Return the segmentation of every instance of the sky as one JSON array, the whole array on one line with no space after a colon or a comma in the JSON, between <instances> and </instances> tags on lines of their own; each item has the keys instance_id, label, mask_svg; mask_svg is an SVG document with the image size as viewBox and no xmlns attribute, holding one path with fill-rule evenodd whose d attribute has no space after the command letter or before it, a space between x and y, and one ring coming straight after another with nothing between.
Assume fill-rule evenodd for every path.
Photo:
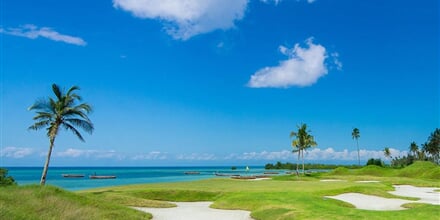
<instances>
[{"instance_id":1,"label":"sky","mask_svg":"<svg viewBox=\"0 0 440 220\"><path fill-rule=\"evenodd\" d=\"M31 131L27 129L32 124L35 113L27 110L36 100L52 96L51 85L55 83L66 89L77 84L81 89L79 93L95 110L89 115L95 127L92 135L84 134L85 142L81 142L73 134L63 130L57 137L51 160L51 166L174 166L261 165L278 162L296 162L289 136L302 123L306 123L318 145L305 153L305 162L343 164L357 164L357 148L351 134L354 127L360 130L359 146L362 164L370 158L384 158L383 149L389 146L393 157L406 155L411 141L421 145L440 124L439 57L439 2L434 0L372 0L368 1L334 0L100 0L93 1L16 0L0 2L1 137L0 166L43 166L49 145L45 130Z\"/></svg>"}]
</instances>

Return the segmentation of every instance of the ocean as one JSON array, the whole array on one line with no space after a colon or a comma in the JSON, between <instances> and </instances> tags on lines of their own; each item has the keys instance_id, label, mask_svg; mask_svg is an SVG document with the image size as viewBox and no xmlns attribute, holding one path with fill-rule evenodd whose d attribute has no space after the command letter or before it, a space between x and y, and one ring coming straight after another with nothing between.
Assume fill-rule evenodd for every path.
<instances>
[{"instance_id":1,"label":"ocean","mask_svg":"<svg viewBox=\"0 0 440 220\"><path fill-rule=\"evenodd\" d=\"M157 183L174 182L189 181L213 178L230 178L228 177L218 177L213 173L248 175L262 174L265 170L263 166L259 167L251 167L247 172L245 167L238 167L235 171L228 167L49 167L46 184L54 185L70 191L74 191L94 188L123 185L149 183ZM34 184L39 184L43 167L6 167L8 170L8 175L13 177L19 185ZM107 175L116 176L116 179L90 179L89 175ZM85 176L80 178L65 178L62 174L80 174ZM190 172L192 171L198 174L185 174L185 172Z\"/></svg>"}]
</instances>

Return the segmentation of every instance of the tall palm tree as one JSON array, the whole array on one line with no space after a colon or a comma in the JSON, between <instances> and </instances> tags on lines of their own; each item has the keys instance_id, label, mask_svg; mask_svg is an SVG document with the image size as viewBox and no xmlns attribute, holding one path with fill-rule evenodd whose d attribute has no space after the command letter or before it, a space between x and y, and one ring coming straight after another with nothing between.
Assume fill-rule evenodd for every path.
<instances>
[{"instance_id":1,"label":"tall palm tree","mask_svg":"<svg viewBox=\"0 0 440 220\"><path fill-rule=\"evenodd\" d=\"M74 92L80 88L74 85L66 92L62 91L58 85L52 84L52 90L55 95L55 99L51 97L44 99L37 100L28 110L35 110L37 115L32 118L36 122L27 129L36 130L46 128L50 144L45 164L43 170L40 182L41 186L45 184L50 159L55 140L60 128L72 131L82 142L84 140L81 134L77 129L78 127L91 134L94 128L93 124L87 116L92 110L91 106L85 103L78 104L75 102L83 100L80 96Z\"/></svg>"},{"instance_id":2,"label":"tall palm tree","mask_svg":"<svg viewBox=\"0 0 440 220\"><path fill-rule=\"evenodd\" d=\"M431 156L429 159L438 164L440 163L439 158L440 160L440 129L438 128L436 128L434 132L432 132L428 139L428 141L424 144L423 145L423 151L424 151Z\"/></svg>"},{"instance_id":3,"label":"tall palm tree","mask_svg":"<svg viewBox=\"0 0 440 220\"><path fill-rule=\"evenodd\" d=\"M418 154L419 149L418 144L417 146L416 142L413 141L410 145L410 149L409 147L411 153L413 154L414 158L417 158L419 153Z\"/></svg>"},{"instance_id":4,"label":"tall palm tree","mask_svg":"<svg viewBox=\"0 0 440 220\"><path fill-rule=\"evenodd\" d=\"M384 149L384 156L387 158L391 158L391 155L390 148L386 147ZM390 165L391 167L391 163L390 161Z\"/></svg>"},{"instance_id":5,"label":"tall palm tree","mask_svg":"<svg viewBox=\"0 0 440 220\"><path fill-rule=\"evenodd\" d=\"M356 140L357 145L358 157L358 164L360 167L360 156L359 147L358 140L360 136L360 132L358 128L354 128L352 132L352 138Z\"/></svg>"},{"instance_id":6,"label":"tall palm tree","mask_svg":"<svg viewBox=\"0 0 440 220\"><path fill-rule=\"evenodd\" d=\"M289 134L291 138L295 137L295 138L292 142L292 147L294 148L293 153L298 152L298 161L301 154L302 160L302 165L303 175L304 173L304 151L311 147L313 147L317 145L315 141L313 136L309 134L311 131L307 129L307 125L305 124L300 124L302 125L298 126L298 130L297 132L293 131ZM297 163L297 174L298 172L298 162Z\"/></svg>"}]
</instances>

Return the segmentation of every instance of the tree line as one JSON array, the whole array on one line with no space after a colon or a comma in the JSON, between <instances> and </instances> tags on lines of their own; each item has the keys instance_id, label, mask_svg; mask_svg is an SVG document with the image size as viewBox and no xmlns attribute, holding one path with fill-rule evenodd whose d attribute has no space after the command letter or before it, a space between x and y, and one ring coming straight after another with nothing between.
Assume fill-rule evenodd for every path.
<instances>
[{"instance_id":1,"label":"tree line","mask_svg":"<svg viewBox=\"0 0 440 220\"><path fill-rule=\"evenodd\" d=\"M389 151L385 147L384 152L385 156L391 158L391 167L402 167L407 166L411 164L415 161L430 161L436 164L440 164L440 129L436 128L430 135L425 143L422 144L421 147L414 141L409 145L409 151L407 155L402 157L398 156L396 157L392 157Z\"/></svg>"}]
</instances>

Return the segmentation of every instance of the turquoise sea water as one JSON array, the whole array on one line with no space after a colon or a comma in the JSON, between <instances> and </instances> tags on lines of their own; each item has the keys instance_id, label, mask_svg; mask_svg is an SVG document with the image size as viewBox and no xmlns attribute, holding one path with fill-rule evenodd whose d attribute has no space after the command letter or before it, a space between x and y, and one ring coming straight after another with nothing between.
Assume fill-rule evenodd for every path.
<instances>
[{"instance_id":1,"label":"turquoise sea water","mask_svg":"<svg viewBox=\"0 0 440 220\"><path fill-rule=\"evenodd\" d=\"M250 167L250 171L246 171L245 167L237 167L237 170L231 170L231 167L50 167L47 176L46 183L60 187L72 191L93 188L122 185L149 183L174 182L198 180L212 178L230 178L228 177L219 177L214 175L215 172L229 174L251 175L264 173L264 167ZM7 167L8 171L8 175L12 176L16 180L19 185L32 184L38 184L41 176L42 171L42 167ZM117 179L89 179L89 175L115 175ZM65 178L61 174L79 174L86 175L82 178ZM188 171L193 171L200 172L200 174L192 175L184 174ZM282 173L285 171L278 171Z\"/></svg>"}]
</instances>

